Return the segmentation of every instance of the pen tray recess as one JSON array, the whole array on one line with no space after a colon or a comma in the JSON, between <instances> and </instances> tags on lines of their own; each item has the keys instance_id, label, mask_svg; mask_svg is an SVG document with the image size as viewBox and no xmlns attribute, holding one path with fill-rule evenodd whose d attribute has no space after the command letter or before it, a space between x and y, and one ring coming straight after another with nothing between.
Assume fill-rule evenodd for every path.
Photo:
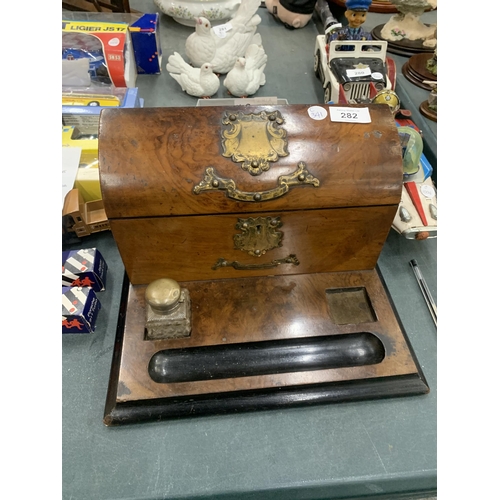
<instances>
[{"instance_id":1,"label":"pen tray recess","mask_svg":"<svg viewBox=\"0 0 500 500\"><path fill-rule=\"evenodd\" d=\"M384 357L384 345L375 335L366 332L354 333L356 334L268 341L162 350L153 355L150 361L148 370L151 377L156 383L169 383L251 376L358 366L380 363Z\"/></svg>"}]
</instances>

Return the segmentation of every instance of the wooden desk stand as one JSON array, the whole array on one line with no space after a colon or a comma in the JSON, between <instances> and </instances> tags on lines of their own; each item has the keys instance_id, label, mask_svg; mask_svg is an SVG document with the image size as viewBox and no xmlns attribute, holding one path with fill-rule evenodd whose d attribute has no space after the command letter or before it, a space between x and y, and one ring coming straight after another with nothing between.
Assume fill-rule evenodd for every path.
<instances>
[{"instance_id":1,"label":"wooden desk stand","mask_svg":"<svg viewBox=\"0 0 500 500\"><path fill-rule=\"evenodd\" d=\"M400 202L403 178L400 140L393 117L387 105L368 105L369 123L337 123L329 119L328 106L291 105L182 108L105 109L101 114L99 136L99 169L105 210L127 274L104 419L106 425L167 418L424 393L429 391L375 266ZM150 283L162 278L172 279L189 292L191 335L185 338L150 340L145 337L146 308L144 292Z\"/></svg>"},{"instance_id":2,"label":"wooden desk stand","mask_svg":"<svg viewBox=\"0 0 500 500\"><path fill-rule=\"evenodd\" d=\"M333 273L180 283L190 291L193 303L193 330L190 338L155 341L144 341L145 285L132 285L125 279L121 309L104 418L105 425L113 425L171 418L236 412L421 394L427 393L429 389L378 272L374 270L351 273ZM217 356L224 362L224 348L237 346L257 349L259 344L263 346L258 355L265 360L257 366L245 365L243 352L239 364L237 358L226 368L232 376L225 378L211 378L216 373ZM172 382L157 383L151 378L150 361L158 352L183 353L183 362L176 365L176 373L171 374ZM212 348L205 366L198 366L199 346ZM338 324L346 314L359 317L363 322L356 324ZM288 359L290 372L275 373L283 369L283 357ZM300 359L294 359L289 351L298 351ZM258 370L260 374L252 375L252 369Z\"/></svg>"}]
</instances>

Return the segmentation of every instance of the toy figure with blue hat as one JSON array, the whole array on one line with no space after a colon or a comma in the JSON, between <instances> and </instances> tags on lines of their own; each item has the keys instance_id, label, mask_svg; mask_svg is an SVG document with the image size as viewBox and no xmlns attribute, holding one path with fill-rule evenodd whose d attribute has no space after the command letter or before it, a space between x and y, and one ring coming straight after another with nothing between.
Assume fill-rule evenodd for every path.
<instances>
[{"instance_id":1,"label":"toy figure with blue hat","mask_svg":"<svg viewBox=\"0 0 500 500\"><path fill-rule=\"evenodd\" d=\"M345 4L346 8L345 16L348 22L348 25L336 31L329 36L328 43L333 40L372 40L372 37L370 33L362 29L362 25L365 21L368 10L373 0L346 0Z\"/></svg>"}]
</instances>

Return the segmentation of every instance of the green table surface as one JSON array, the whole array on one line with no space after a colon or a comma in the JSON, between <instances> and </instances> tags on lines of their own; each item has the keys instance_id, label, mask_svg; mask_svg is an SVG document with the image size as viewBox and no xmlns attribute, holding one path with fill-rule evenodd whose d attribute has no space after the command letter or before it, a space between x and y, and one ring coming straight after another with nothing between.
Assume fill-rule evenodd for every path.
<instances>
[{"instance_id":1,"label":"green table surface","mask_svg":"<svg viewBox=\"0 0 500 500\"><path fill-rule=\"evenodd\" d=\"M380 400L167 421L108 428L102 422L118 316L124 267L110 231L90 236L70 247L98 247L109 266L106 290L98 294L102 305L95 333L90 335L64 335L62 341L62 486L64 499L141 499L274 499L278 500L311 499L413 498L435 493L437 488L437 366L436 331L409 263L412 258L417 260L433 296L437 298L437 239L418 241L406 240L392 229L379 259L379 266L398 313L430 387L427 395ZM290 31L275 21L266 9L259 9L262 20L259 28L269 60L266 69L267 82L255 96L276 96L288 99L289 104L322 102L322 89L312 70L315 38L319 31L313 21L301 30ZM193 29L178 24L163 14L160 23L163 54L162 75L139 75L138 80L139 91L147 106L194 106L197 100L184 94L164 69L168 57L174 50L184 54L184 41ZM136 0L131 6L144 12L158 11L153 2ZM419 102L421 89L413 88L404 85L413 103ZM430 134L436 130L431 121L421 117ZM375 26L389 15L375 14ZM227 97L222 86L217 97ZM405 77L398 73L399 82Z\"/></svg>"}]
</instances>

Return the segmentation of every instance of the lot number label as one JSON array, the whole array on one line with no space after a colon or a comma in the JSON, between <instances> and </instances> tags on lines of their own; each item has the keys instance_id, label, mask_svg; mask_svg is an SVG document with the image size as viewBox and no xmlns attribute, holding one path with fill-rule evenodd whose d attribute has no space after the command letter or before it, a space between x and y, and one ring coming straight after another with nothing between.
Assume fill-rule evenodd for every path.
<instances>
[{"instance_id":1,"label":"lot number label","mask_svg":"<svg viewBox=\"0 0 500 500\"><path fill-rule=\"evenodd\" d=\"M361 108L339 107L329 107L331 121L336 122L366 123L371 123L371 119L370 114L368 108Z\"/></svg>"}]
</instances>

